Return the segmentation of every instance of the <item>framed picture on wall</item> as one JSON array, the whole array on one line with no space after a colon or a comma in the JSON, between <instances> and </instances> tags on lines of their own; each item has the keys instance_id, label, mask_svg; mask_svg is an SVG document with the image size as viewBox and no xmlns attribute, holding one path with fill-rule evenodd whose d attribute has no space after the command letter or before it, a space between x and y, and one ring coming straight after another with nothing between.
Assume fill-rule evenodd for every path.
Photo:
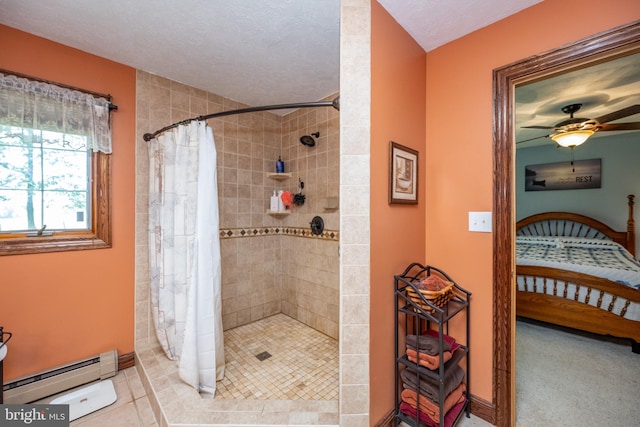
<instances>
[{"instance_id":1,"label":"framed picture on wall","mask_svg":"<svg viewBox=\"0 0 640 427\"><path fill-rule=\"evenodd\" d=\"M418 151L412 149L392 141L390 143L390 155L389 172L390 176L389 191L389 204L418 204Z\"/></svg>"},{"instance_id":2,"label":"framed picture on wall","mask_svg":"<svg viewBox=\"0 0 640 427\"><path fill-rule=\"evenodd\" d=\"M573 190L578 189L584 189L601 188L601 159L591 159L587 160L578 160L571 162L564 162L530 165L525 165L525 191Z\"/></svg>"}]
</instances>

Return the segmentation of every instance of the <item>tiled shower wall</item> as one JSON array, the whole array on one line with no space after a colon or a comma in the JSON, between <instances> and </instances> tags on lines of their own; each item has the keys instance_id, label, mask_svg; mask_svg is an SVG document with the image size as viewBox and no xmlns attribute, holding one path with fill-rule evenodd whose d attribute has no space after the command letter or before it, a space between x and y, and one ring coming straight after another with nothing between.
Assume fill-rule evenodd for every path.
<instances>
[{"instance_id":1,"label":"tiled shower wall","mask_svg":"<svg viewBox=\"0 0 640 427\"><path fill-rule=\"evenodd\" d=\"M234 115L211 120L217 152L222 264L223 327L227 329L254 321L276 313L283 312L334 338L338 336L339 273L338 250L339 211L332 204L339 191L339 113L332 108L322 107L297 110L283 117L269 112ZM142 138L143 134L185 119L216 112L245 107L237 102L138 70L137 80L136 285L136 345L142 345L156 340L150 310L146 205L148 200L148 165L147 144ZM282 189L299 192L298 178L304 182L305 205L291 209L291 215L274 217L266 213L273 189ZM282 156L287 172L293 172L291 180L277 181L267 178L267 172L274 172L277 156ZM315 214L323 216L327 233L320 238L309 236L309 223ZM299 143L300 136L318 131L320 135L314 148L306 147Z\"/></svg>"},{"instance_id":2,"label":"tiled shower wall","mask_svg":"<svg viewBox=\"0 0 640 427\"><path fill-rule=\"evenodd\" d=\"M370 243L369 238L370 150L371 66L371 5L369 0L341 0L340 43L341 129L340 171L341 215L340 292L340 426L365 427L371 424L369 418L370 385L369 376L370 313L369 309ZM147 165L146 143L140 138L144 132L156 130L179 119L172 116L170 90L171 82L140 72L138 79L137 165L136 250L136 349L154 335L149 317L148 276L148 259L145 212L147 185L146 171ZM176 111L182 118L185 112ZM151 89L148 85L160 86Z\"/></svg>"},{"instance_id":3,"label":"tiled shower wall","mask_svg":"<svg viewBox=\"0 0 640 427\"><path fill-rule=\"evenodd\" d=\"M294 208L291 215L284 220L285 224L309 231L309 224L314 216L320 216L329 232L339 230L339 214L338 205L340 166L340 135L339 112L332 108L299 109L283 118L282 153L286 170L292 171L293 175L288 190L296 192L301 191L306 197L304 205ZM339 251L337 239L300 238L288 236L284 238L282 246L282 312L334 338L338 339L339 303ZM320 132L314 147L309 147L300 143L300 136ZM304 189L297 188L300 180L304 183Z\"/></svg>"}]
</instances>

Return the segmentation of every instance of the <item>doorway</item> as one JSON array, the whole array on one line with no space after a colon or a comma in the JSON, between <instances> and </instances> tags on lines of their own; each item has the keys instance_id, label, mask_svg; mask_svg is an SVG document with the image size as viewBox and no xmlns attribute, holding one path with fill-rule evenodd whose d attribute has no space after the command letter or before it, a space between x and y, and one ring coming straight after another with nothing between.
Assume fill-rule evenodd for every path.
<instances>
[{"instance_id":1,"label":"doorway","mask_svg":"<svg viewBox=\"0 0 640 427\"><path fill-rule=\"evenodd\" d=\"M550 51L495 70L493 74L494 98L494 213L495 217L493 274L494 280L493 301L494 322L493 399L497 426L515 426L515 291L514 287L515 267L515 185L514 109L514 98L516 85L531 81L627 54L640 48L640 22L634 22L586 38Z\"/></svg>"}]
</instances>

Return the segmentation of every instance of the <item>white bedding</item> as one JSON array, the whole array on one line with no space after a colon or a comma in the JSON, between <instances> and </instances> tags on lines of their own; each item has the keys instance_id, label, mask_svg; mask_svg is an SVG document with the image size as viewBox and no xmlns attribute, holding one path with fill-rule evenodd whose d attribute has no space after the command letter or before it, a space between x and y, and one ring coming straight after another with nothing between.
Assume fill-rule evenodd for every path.
<instances>
[{"instance_id":1,"label":"white bedding","mask_svg":"<svg viewBox=\"0 0 640 427\"><path fill-rule=\"evenodd\" d=\"M516 236L516 265L542 266L574 271L600 277L636 288L640 291L640 264L624 247L612 241L597 239L570 237ZM594 295L588 295L585 287L580 287L576 294L576 284L546 279L546 289L543 282L540 278L534 287L533 278L525 278L518 275L517 282L518 290L525 291L543 293L554 296L554 285L558 295L597 307L599 303L601 308L628 319L640 321L640 304L633 302L627 305L626 299L606 293L599 302L599 297Z\"/></svg>"},{"instance_id":2,"label":"white bedding","mask_svg":"<svg viewBox=\"0 0 640 427\"><path fill-rule=\"evenodd\" d=\"M640 289L640 264L621 244L608 240L573 237L551 237L517 236L516 241L516 265L544 266L579 272L603 278Z\"/></svg>"}]
</instances>

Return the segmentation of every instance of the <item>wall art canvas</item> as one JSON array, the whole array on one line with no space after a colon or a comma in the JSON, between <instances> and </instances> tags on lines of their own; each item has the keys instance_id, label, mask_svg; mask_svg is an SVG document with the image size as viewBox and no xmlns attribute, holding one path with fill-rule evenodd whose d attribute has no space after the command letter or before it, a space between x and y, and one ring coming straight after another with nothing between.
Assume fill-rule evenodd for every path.
<instances>
[{"instance_id":1,"label":"wall art canvas","mask_svg":"<svg viewBox=\"0 0 640 427\"><path fill-rule=\"evenodd\" d=\"M571 190L576 189L589 189L601 187L601 159L591 159L587 160L579 160L571 162L564 162L530 165L525 166L525 191Z\"/></svg>"},{"instance_id":2,"label":"wall art canvas","mask_svg":"<svg viewBox=\"0 0 640 427\"><path fill-rule=\"evenodd\" d=\"M418 204L418 151L409 148L395 142L391 141L390 146L390 163L389 168L390 172L389 199L390 204Z\"/></svg>"}]
</instances>

